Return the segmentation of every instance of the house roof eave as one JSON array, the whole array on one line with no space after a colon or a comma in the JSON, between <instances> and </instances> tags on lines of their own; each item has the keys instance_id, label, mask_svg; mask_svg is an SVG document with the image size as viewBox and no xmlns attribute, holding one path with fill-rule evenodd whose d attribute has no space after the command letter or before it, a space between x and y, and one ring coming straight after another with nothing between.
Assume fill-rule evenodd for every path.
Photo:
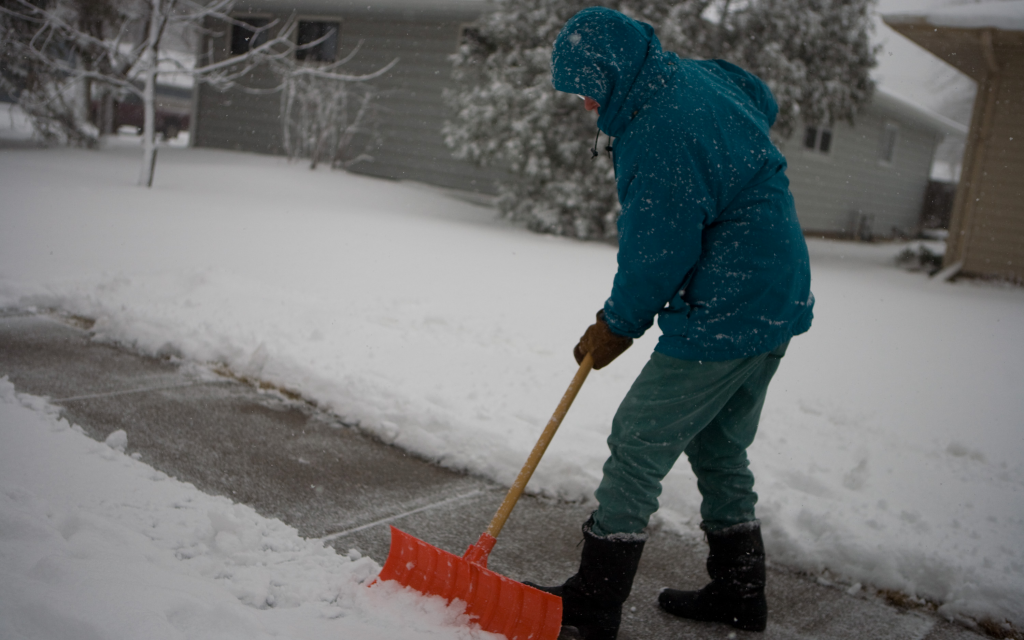
<instances>
[{"instance_id":1,"label":"house roof eave","mask_svg":"<svg viewBox=\"0 0 1024 640\"><path fill-rule=\"evenodd\" d=\"M883 86L877 86L873 102L879 108L895 112L904 116L908 119L923 125L945 135L966 136L968 132L968 127L928 109L902 96Z\"/></svg>"},{"instance_id":2,"label":"house roof eave","mask_svg":"<svg viewBox=\"0 0 1024 640\"><path fill-rule=\"evenodd\" d=\"M1024 48L1024 0L1005 0L941 8L919 13L884 14L883 20L888 26L975 80L982 81L991 71L996 58L1002 50L1015 51Z\"/></svg>"},{"instance_id":3,"label":"house roof eave","mask_svg":"<svg viewBox=\"0 0 1024 640\"><path fill-rule=\"evenodd\" d=\"M916 13L896 13L883 15L883 20L891 26L901 25L921 27L925 26L966 30L989 29L1024 32L1024 0L1000 0L944 7Z\"/></svg>"}]
</instances>

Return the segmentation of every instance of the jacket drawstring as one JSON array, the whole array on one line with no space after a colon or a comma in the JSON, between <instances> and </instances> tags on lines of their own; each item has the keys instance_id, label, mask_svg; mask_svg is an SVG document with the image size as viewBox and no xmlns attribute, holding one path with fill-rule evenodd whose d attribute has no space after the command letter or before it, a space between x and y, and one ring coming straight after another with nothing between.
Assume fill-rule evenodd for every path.
<instances>
[{"instance_id":1,"label":"jacket drawstring","mask_svg":"<svg viewBox=\"0 0 1024 640\"><path fill-rule=\"evenodd\" d=\"M601 132L598 128L593 147L590 150L592 154L592 160L598 157L599 153L597 150L597 146L599 138ZM611 136L609 135L608 139L608 143L605 148L605 150L608 154L609 158L613 158L612 154L613 148L611 145Z\"/></svg>"}]
</instances>

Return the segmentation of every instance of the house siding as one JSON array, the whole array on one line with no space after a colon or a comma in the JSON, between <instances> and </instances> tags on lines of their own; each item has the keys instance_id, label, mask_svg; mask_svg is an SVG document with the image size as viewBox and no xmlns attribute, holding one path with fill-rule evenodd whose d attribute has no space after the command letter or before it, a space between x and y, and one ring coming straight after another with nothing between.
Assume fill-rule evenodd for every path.
<instances>
[{"instance_id":1,"label":"house siding","mask_svg":"<svg viewBox=\"0 0 1024 640\"><path fill-rule=\"evenodd\" d=\"M1024 281L1024 173L1024 61L1024 50L1017 49L1014 55L1000 56L1001 66L992 109L992 120L980 161L981 167L975 207L971 217L963 268L968 273L991 275Z\"/></svg>"},{"instance_id":2,"label":"house siding","mask_svg":"<svg viewBox=\"0 0 1024 640\"><path fill-rule=\"evenodd\" d=\"M219 91L207 85L200 85L197 90L196 109L196 127L192 134L195 146L221 148L251 152L275 154L283 154L281 121L279 116L281 97L280 93L262 94L251 94L239 90ZM275 86L276 80L268 71L257 69L242 80L247 87L270 88Z\"/></svg>"},{"instance_id":3,"label":"house siding","mask_svg":"<svg viewBox=\"0 0 1024 640\"><path fill-rule=\"evenodd\" d=\"M451 69L448 56L456 51L465 16L417 16L404 12L400 15L364 17L343 14L334 16L316 15L320 19L336 19L340 21L339 55L345 55L357 46L361 47L354 59L345 66L345 73L360 74L376 71L397 57L399 61L387 74L371 82L379 93L379 104L385 112L381 119L382 144L369 151L375 160L354 165L352 171L380 177L420 181L448 188L493 194L498 173L456 160L444 143L441 129L449 113L442 99L443 89L448 85ZM284 153L280 116L280 94L254 95L235 90L222 93L202 85L197 103L197 116L201 123L195 134L195 145L276 154ZM247 81L250 86L269 87L275 84L268 71L256 71ZM228 37L227 33L213 42L214 49L224 55Z\"/></svg>"},{"instance_id":4,"label":"house siding","mask_svg":"<svg viewBox=\"0 0 1024 640\"><path fill-rule=\"evenodd\" d=\"M962 177L953 207L944 266L969 275L998 277L1024 282L1024 131L1024 31L1010 23L1004 30L997 21L984 28L931 25L931 15L908 15L885 16L885 22L908 38L977 81L978 87L964 158Z\"/></svg>"},{"instance_id":5,"label":"house siding","mask_svg":"<svg viewBox=\"0 0 1024 640\"><path fill-rule=\"evenodd\" d=\"M780 145L790 166L787 171L802 227L810 235L850 236L855 232L861 215L869 216L873 236L888 237L902 233L913 233L918 227L935 147L939 140L934 130L920 126L872 103L858 118L855 127L843 122L834 127L831 151L827 155L805 149L802 143L802 127ZM886 123L896 124L899 130L892 163L883 163L879 157Z\"/></svg>"},{"instance_id":6,"label":"house siding","mask_svg":"<svg viewBox=\"0 0 1024 640\"><path fill-rule=\"evenodd\" d=\"M366 14L341 10L334 14L310 14L310 18L340 20L339 55L345 55L358 45L362 48L344 70L354 74L373 72L397 57L400 61L385 75L372 81L380 96L384 141L370 152L375 161L354 165L350 170L383 178L413 180L448 188L491 195L496 192L496 179L510 177L495 169L483 169L452 157L440 131L450 114L441 96L450 79L450 55L456 51L462 26L473 19L472 13L451 14L417 11L389 11ZM868 106L853 128L845 122L834 127L832 149L828 156L803 149L801 129L780 145L789 162L789 176L802 226L809 234L852 236L862 215L871 218L870 235L881 237L913 232L918 228L934 150L940 136L933 126L918 121L890 100L877 100ZM222 93L202 85L197 94L194 145L275 154L284 153L279 93L255 95L236 90ZM879 162L879 151L886 122L894 122L900 129L894 161L887 165ZM230 30L220 26L221 36L204 44L204 51L212 47L218 58L226 55ZM267 71L256 70L245 84L269 89L276 83ZM260 13L283 21L288 16Z\"/></svg>"}]
</instances>

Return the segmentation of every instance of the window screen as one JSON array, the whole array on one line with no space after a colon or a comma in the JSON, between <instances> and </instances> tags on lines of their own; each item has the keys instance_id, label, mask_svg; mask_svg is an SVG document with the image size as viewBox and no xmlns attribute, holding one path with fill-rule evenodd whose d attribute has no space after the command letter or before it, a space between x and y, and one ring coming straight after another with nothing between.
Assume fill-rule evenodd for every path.
<instances>
[{"instance_id":1,"label":"window screen","mask_svg":"<svg viewBox=\"0 0 1024 640\"><path fill-rule=\"evenodd\" d=\"M296 50L296 58L299 60L319 62L333 62L336 58L338 46L338 36L340 29L340 23L336 22L312 21L299 21L297 35L297 43L300 48ZM303 46L320 40L324 39L313 46L303 48Z\"/></svg>"},{"instance_id":2,"label":"window screen","mask_svg":"<svg viewBox=\"0 0 1024 640\"><path fill-rule=\"evenodd\" d=\"M263 18L235 18L238 22L232 25L230 51L231 55L241 55L266 42L268 38L267 31L262 31L257 34L256 30L269 24L269 19Z\"/></svg>"}]
</instances>

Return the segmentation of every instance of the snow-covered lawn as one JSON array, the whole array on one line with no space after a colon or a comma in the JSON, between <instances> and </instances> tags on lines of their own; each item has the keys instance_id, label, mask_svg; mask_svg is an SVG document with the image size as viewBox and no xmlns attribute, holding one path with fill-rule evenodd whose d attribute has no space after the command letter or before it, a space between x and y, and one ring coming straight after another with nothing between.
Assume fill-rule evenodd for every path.
<instances>
[{"instance_id":1,"label":"snow-covered lawn","mask_svg":"<svg viewBox=\"0 0 1024 640\"><path fill-rule=\"evenodd\" d=\"M0 305L52 307L95 318L97 338L124 343L144 352L220 364L293 390L386 440L450 466L510 482L575 371L571 348L607 295L615 267L615 248L532 234L494 219L492 211L455 200L428 188L308 168L278 158L179 148L162 148L153 189L136 188L139 149L116 145L104 151L42 150L0 151ZM941 284L891 266L900 246L810 241L817 318L811 332L794 340L774 381L751 454L770 559L849 583L899 590L940 603L945 614L1006 619L1024 627L1024 394L1024 290L976 283ZM6 386L2 437L30 441L24 454L60 459L23 475L10 472L4 447L0 517L23 521L27 537L0 538L0 561L41 586L19 589L14 604L43 612L49 579L65 584L90 571L112 572L111 548L99 546L105 530L118 531L133 552L179 581L202 583L211 596L181 603L191 621L222 607L247 625L283 629L292 615L229 607L225 593L250 606L264 596L245 577L218 587L218 566L276 551L250 547L247 536L268 535L283 542L267 565L287 565L282 583L305 570L318 588L297 587L282 598L312 615L307 638L332 627L321 618L342 607L359 613L340 619L375 625L363 593L351 585L370 571L368 562L324 555L282 526L182 485L153 481L154 471L87 441L45 414L32 417ZM607 369L592 374L530 485L533 490L572 499L589 499L599 479L611 415L657 341L653 331ZM668 476L657 521L685 532L697 532L699 497L685 461ZM93 482L107 492L114 470L126 479L106 501L65 496L53 487ZM65 531L86 531L96 554L69 569L77 551ZM150 544L141 540L140 518L164 523ZM176 612L177 596L150 596ZM199 556L174 555L180 549L202 548ZM423 624L443 624L434 610ZM52 574L42 557L57 556ZM170 511L187 496L192 507ZM123 597L150 598L125 588Z\"/></svg>"}]
</instances>

